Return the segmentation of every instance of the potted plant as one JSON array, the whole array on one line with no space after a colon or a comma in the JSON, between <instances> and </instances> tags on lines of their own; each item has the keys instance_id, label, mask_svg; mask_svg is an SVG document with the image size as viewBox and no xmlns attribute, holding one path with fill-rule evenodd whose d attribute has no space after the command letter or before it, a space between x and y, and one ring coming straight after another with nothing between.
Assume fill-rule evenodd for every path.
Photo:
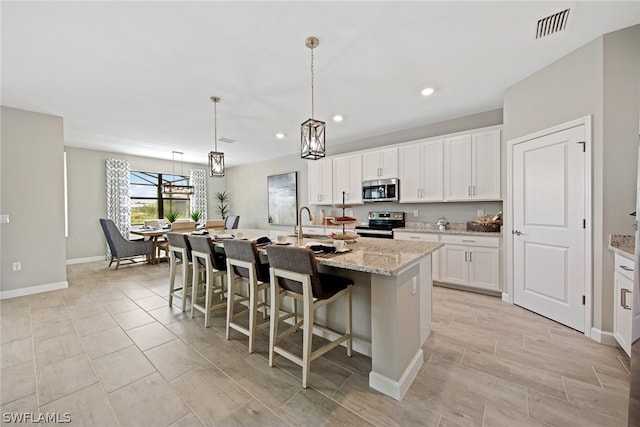
<instances>
[{"instance_id":1,"label":"potted plant","mask_svg":"<svg viewBox=\"0 0 640 427\"><path fill-rule=\"evenodd\" d=\"M191 214L191 219L198 224L200 221L202 217L202 213L198 211L193 211Z\"/></svg>"},{"instance_id":2,"label":"potted plant","mask_svg":"<svg viewBox=\"0 0 640 427\"><path fill-rule=\"evenodd\" d=\"M169 211L165 214L165 218L171 223L175 222L178 218L179 216L179 212L175 211Z\"/></svg>"},{"instance_id":3,"label":"potted plant","mask_svg":"<svg viewBox=\"0 0 640 427\"><path fill-rule=\"evenodd\" d=\"M229 212L229 204L230 194L225 191L221 192L217 192L216 195L217 203L216 210L224 220Z\"/></svg>"}]
</instances>

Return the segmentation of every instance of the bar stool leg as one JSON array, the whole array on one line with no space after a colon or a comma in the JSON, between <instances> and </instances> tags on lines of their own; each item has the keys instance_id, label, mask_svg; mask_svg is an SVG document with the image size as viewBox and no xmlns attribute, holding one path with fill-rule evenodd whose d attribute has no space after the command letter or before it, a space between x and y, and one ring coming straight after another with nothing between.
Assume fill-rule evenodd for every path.
<instances>
[{"instance_id":1,"label":"bar stool leg","mask_svg":"<svg viewBox=\"0 0 640 427\"><path fill-rule=\"evenodd\" d=\"M192 285L192 295L191 314L191 318L194 318L195 312L195 304L197 300L198 296L198 279L200 275L200 268L199 263L196 257L194 255L193 260Z\"/></svg>"},{"instance_id":2,"label":"bar stool leg","mask_svg":"<svg viewBox=\"0 0 640 427\"><path fill-rule=\"evenodd\" d=\"M313 302L308 292L305 292L303 301L304 305L303 322L303 359L302 386L306 389L308 385L312 348L312 341L314 318Z\"/></svg>"},{"instance_id":3,"label":"bar stool leg","mask_svg":"<svg viewBox=\"0 0 640 427\"><path fill-rule=\"evenodd\" d=\"M171 308L173 302L174 292L176 268L176 260L173 251L170 251L169 258L170 268L169 275L170 273L169 292L169 305ZM183 303L182 311L185 311L184 305ZM184 286L183 291L184 293Z\"/></svg>"},{"instance_id":4,"label":"bar stool leg","mask_svg":"<svg viewBox=\"0 0 640 427\"><path fill-rule=\"evenodd\" d=\"M227 310L226 333L226 339L229 340L230 338L230 325L234 314L235 294L236 290L235 290L237 278L228 264L227 283Z\"/></svg>"},{"instance_id":5,"label":"bar stool leg","mask_svg":"<svg viewBox=\"0 0 640 427\"><path fill-rule=\"evenodd\" d=\"M258 295L257 280L255 272L255 269L250 269L249 274L248 286L249 298L249 353L253 353L254 349L255 335L256 325L257 305Z\"/></svg>"},{"instance_id":6,"label":"bar stool leg","mask_svg":"<svg viewBox=\"0 0 640 427\"><path fill-rule=\"evenodd\" d=\"M210 311L212 295L213 283L214 278L212 273L207 273L206 279L205 300L205 317L204 324L205 328L210 326L209 325Z\"/></svg>"},{"instance_id":7,"label":"bar stool leg","mask_svg":"<svg viewBox=\"0 0 640 427\"><path fill-rule=\"evenodd\" d=\"M278 331L279 321L280 292L278 283L275 280L272 274L271 287L271 304L270 315L269 354L269 366L274 367L274 350Z\"/></svg>"},{"instance_id":8,"label":"bar stool leg","mask_svg":"<svg viewBox=\"0 0 640 427\"><path fill-rule=\"evenodd\" d=\"M350 357L352 356L352 316L351 312L352 310L351 285L347 289L345 305L346 323L346 332L349 336L347 343L347 356Z\"/></svg>"}]
</instances>

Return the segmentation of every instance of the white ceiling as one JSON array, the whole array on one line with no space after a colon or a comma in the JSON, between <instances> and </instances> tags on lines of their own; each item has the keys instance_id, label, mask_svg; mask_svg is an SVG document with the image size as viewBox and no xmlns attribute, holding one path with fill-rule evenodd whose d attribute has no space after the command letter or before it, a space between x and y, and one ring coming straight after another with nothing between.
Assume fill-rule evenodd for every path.
<instances>
[{"instance_id":1,"label":"white ceiling","mask_svg":"<svg viewBox=\"0 0 640 427\"><path fill-rule=\"evenodd\" d=\"M218 142L228 167L299 152L299 126L311 115L310 52L304 43L308 35L320 38L320 46L315 49L315 118L327 121L327 146L338 144L502 107L503 90L601 35L640 22L640 2L290 2L106 2L1 2L1 105L64 117L65 145L169 159L173 150L184 151L183 161L205 164L213 143L213 106L209 96L216 95L223 99L218 105L218 137L232 138L235 143ZM535 26L537 19L571 6L568 30L536 41ZM431 97L421 97L420 90L430 85L437 90ZM345 116L341 124L330 120L336 113ZM277 131L286 135L282 141L275 138Z\"/></svg>"}]
</instances>

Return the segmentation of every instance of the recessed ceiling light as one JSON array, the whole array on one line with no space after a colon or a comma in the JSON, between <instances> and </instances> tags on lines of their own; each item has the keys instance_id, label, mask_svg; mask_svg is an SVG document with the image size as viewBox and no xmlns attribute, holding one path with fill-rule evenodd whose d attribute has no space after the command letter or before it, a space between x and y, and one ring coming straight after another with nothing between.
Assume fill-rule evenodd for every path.
<instances>
[{"instance_id":1,"label":"recessed ceiling light","mask_svg":"<svg viewBox=\"0 0 640 427\"><path fill-rule=\"evenodd\" d=\"M424 96L428 96L433 94L434 93L434 89L430 87L429 87L422 89L421 94Z\"/></svg>"},{"instance_id":2,"label":"recessed ceiling light","mask_svg":"<svg viewBox=\"0 0 640 427\"><path fill-rule=\"evenodd\" d=\"M280 133L276 133L275 135L277 139L283 139L285 135L283 133L279 132Z\"/></svg>"},{"instance_id":3,"label":"recessed ceiling light","mask_svg":"<svg viewBox=\"0 0 640 427\"><path fill-rule=\"evenodd\" d=\"M334 115L333 118L334 122L342 122L343 120L343 116L341 115Z\"/></svg>"}]
</instances>

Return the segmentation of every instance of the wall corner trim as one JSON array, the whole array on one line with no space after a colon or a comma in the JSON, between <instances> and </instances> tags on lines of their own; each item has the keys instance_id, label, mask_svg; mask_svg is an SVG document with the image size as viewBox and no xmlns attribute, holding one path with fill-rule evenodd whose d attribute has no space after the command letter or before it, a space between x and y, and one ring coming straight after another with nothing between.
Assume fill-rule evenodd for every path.
<instances>
[{"instance_id":1,"label":"wall corner trim","mask_svg":"<svg viewBox=\"0 0 640 427\"><path fill-rule=\"evenodd\" d=\"M617 340L615 338L612 332L608 332L595 328L591 328L591 339L602 344L614 346L618 346Z\"/></svg>"}]
</instances>

